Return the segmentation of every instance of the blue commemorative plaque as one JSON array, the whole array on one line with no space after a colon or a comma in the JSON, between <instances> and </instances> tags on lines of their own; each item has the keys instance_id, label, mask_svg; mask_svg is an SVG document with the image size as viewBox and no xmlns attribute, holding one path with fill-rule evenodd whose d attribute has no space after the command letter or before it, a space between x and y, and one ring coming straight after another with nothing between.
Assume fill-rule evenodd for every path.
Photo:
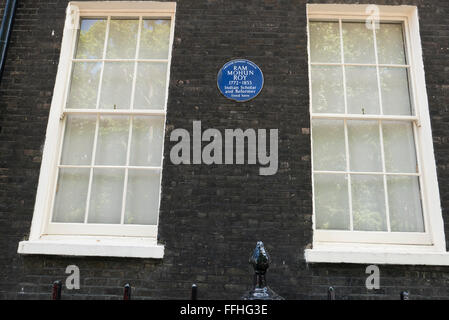
<instances>
[{"instance_id":1,"label":"blue commemorative plaque","mask_svg":"<svg viewBox=\"0 0 449 320\"><path fill-rule=\"evenodd\" d=\"M264 81L263 74L260 68L251 61L243 59L239 59L230 61L223 66L218 73L217 78L217 85L222 94L228 98L240 102L248 101L256 97L262 89Z\"/></svg>"}]
</instances>

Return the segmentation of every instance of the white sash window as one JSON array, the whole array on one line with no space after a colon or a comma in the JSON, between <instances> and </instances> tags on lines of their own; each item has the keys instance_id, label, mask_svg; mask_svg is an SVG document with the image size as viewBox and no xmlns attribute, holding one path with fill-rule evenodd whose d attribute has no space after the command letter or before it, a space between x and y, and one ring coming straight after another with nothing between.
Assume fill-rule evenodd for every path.
<instances>
[{"instance_id":1,"label":"white sash window","mask_svg":"<svg viewBox=\"0 0 449 320\"><path fill-rule=\"evenodd\" d=\"M373 245L407 245L424 246L433 250L445 250L445 243L436 175L422 59L416 7L407 7L352 5L308 5L308 31L311 114L314 222L314 250L309 250L306 255L310 261L320 260L327 261L324 256L317 257L321 248L350 247L354 252L354 246L374 249Z\"/></svg>"},{"instance_id":2,"label":"white sash window","mask_svg":"<svg viewBox=\"0 0 449 320\"><path fill-rule=\"evenodd\" d=\"M171 51L174 26L174 4L153 2L84 2L69 4L58 72L47 134L32 231L30 239L53 239L57 236L88 237L126 237L143 238L156 244L159 209L166 107L167 100Z\"/></svg>"}]
</instances>

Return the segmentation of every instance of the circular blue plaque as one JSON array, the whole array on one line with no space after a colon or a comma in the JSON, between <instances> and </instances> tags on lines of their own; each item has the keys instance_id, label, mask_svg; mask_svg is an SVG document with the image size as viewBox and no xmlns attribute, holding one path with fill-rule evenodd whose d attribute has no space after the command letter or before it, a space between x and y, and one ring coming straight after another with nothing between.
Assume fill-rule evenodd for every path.
<instances>
[{"instance_id":1,"label":"circular blue plaque","mask_svg":"<svg viewBox=\"0 0 449 320\"><path fill-rule=\"evenodd\" d=\"M263 74L260 68L251 61L243 59L228 61L220 70L217 76L217 85L222 94L228 98L240 102L248 101L256 97L262 89L264 81Z\"/></svg>"}]
</instances>

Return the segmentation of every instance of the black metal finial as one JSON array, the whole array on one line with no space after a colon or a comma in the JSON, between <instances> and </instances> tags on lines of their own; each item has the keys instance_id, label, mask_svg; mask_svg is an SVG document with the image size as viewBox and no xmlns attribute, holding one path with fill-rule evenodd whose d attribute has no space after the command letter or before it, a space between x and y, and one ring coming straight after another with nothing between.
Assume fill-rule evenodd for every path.
<instances>
[{"instance_id":1,"label":"black metal finial","mask_svg":"<svg viewBox=\"0 0 449 320\"><path fill-rule=\"evenodd\" d=\"M255 249L249 260L249 263L252 264L256 274L259 274L264 275L269 267L270 262L270 258L264 247L264 245L262 241L258 241Z\"/></svg>"},{"instance_id":2,"label":"black metal finial","mask_svg":"<svg viewBox=\"0 0 449 320\"><path fill-rule=\"evenodd\" d=\"M52 300L61 300L62 284L62 282L58 280L54 282L52 286Z\"/></svg>"},{"instance_id":3,"label":"black metal finial","mask_svg":"<svg viewBox=\"0 0 449 320\"><path fill-rule=\"evenodd\" d=\"M193 284L191 290L191 300L197 300L198 286L195 284Z\"/></svg>"},{"instance_id":4,"label":"black metal finial","mask_svg":"<svg viewBox=\"0 0 449 320\"><path fill-rule=\"evenodd\" d=\"M328 290L328 300L336 300L335 295L335 289L333 287L329 287Z\"/></svg>"},{"instance_id":5,"label":"black metal finial","mask_svg":"<svg viewBox=\"0 0 449 320\"><path fill-rule=\"evenodd\" d=\"M258 241L256 247L253 252L248 262L253 266L254 270L254 280L253 289L246 293L242 298L244 300L283 300L283 298L277 294L266 285L266 272L269 267L270 259L262 241Z\"/></svg>"},{"instance_id":6,"label":"black metal finial","mask_svg":"<svg viewBox=\"0 0 449 320\"><path fill-rule=\"evenodd\" d=\"M409 300L409 292L407 291L402 291L400 294L400 300Z\"/></svg>"},{"instance_id":7,"label":"black metal finial","mask_svg":"<svg viewBox=\"0 0 449 320\"><path fill-rule=\"evenodd\" d=\"M131 300L131 287L129 283L128 283L124 285L124 293L123 300Z\"/></svg>"}]
</instances>

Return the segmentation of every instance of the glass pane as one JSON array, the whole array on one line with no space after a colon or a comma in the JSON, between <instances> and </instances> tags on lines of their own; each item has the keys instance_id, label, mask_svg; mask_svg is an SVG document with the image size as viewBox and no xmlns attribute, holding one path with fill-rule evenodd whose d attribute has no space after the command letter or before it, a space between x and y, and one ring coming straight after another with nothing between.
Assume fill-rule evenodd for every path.
<instances>
[{"instance_id":1,"label":"glass pane","mask_svg":"<svg viewBox=\"0 0 449 320\"><path fill-rule=\"evenodd\" d=\"M130 162L130 166L156 166L158 167L162 165L162 151L164 128L164 117L135 117L133 121L133 126L131 147Z\"/></svg>"},{"instance_id":2,"label":"glass pane","mask_svg":"<svg viewBox=\"0 0 449 320\"><path fill-rule=\"evenodd\" d=\"M67 108L88 109L86 108L95 109L96 107L98 90L101 68L101 62L93 63L79 62L73 64L72 76L70 85L70 89L67 102Z\"/></svg>"},{"instance_id":3,"label":"glass pane","mask_svg":"<svg viewBox=\"0 0 449 320\"><path fill-rule=\"evenodd\" d=\"M383 111L385 115L411 115L411 108L409 86L407 70L406 68L379 68L382 93Z\"/></svg>"},{"instance_id":4,"label":"glass pane","mask_svg":"<svg viewBox=\"0 0 449 320\"><path fill-rule=\"evenodd\" d=\"M387 172L391 172L414 173L418 172L414 137L412 123L396 122L388 121L383 123L383 135L385 155L386 169Z\"/></svg>"},{"instance_id":5,"label":"glass pane","mask_svg":"<svg viewBox=\"0 0 449 320\"><path fill-rule=\"evenodd\" d=\"M377 72L375 67L357 67L349 66L345 68L346 76L347 99L348 107L348 113L353 114L380 114L380 106L378 90Z\"/></svg>"},{"instance_id":6,"label":"glass pane","mask_svg":"<svg viewBox=\"0 0 449 320\"><path fill-rule=\"evenodd\" d=\"M365 22L361 23L346 22L342 24L344 52L345 59L345 63L369 63L374 64L376 61L375 56L373 31L367 28Z\"/></svg>"},{"instance_id":7,"label":"glass pane","mask_svg":"<svg viewBox=\"0 0 449 320\"><path fill-rule=\"evenodd\" d=\"M376 30L376 35L379 64L406 64L405 54L403 33L402 24L385 23L381 23L380 28Z\"/></svg>"},{"instance_id":8,"label":"glass pane","mask_svg":"<svg viewBox=\"0 0 449 320\"><path fill-rule=\"evenodd\" d=\"M391 231L396 232L424 232L424 226L421 202L420 199L420 190L418 177L404 176L391 176L387 178L389 205L391 224Z\"/></svg>"},{"instance_id":9,"label":"glass pane","mask_svg":"<svg viewBox=\"0 0 449 320\"><path fill-rule=\"evenodd\" d=\"M80 24L80 28L78 41L76 54L75 57L79 59L99 59L103 57L104 42L105 40L106 25L107 23L105 19L82 19Z\"/></svg>"},{"instance_id":10,"label":"glass pane","mask_svg":"<svg viewBox=\"0 0 449 320\"><path fill-rule=\"evenodd\" d=\"M343 80L342 68L333 66L312 66L311 72L312 84L312 108L313 112L330 113L344 113L345 108L344 105Z\"/></svg>"},{"instance_id":11,"label":"glass pane","mask_svg":"<svg viewBox=\"0 0 449 320\"><path fill-rule=\"evenodd\" d=\"M155 20L143 20L141 34L139 58L144 59L168 59L169 46L170 30L170 20L162 20L159 19Z\"/></svg>"},{"instance_id":12,"label":"glass pane","mask_svg":"<svg viewBox=\"0 0 449 320\"><path fill-rule=\"evenodd\" d=\"M134 107L136 109L156 109L160 110L164 109L165 105L167 74L167 63L138 63L138 67L136 83Z\"/></svg>"},{"instance_id":13,"label":"glass pane","mask_svg":"<svg viewBox=\"0 0 449 320\"><path fill-rule=\"evenodd\" d=\"M109 35L107 47L106 58L113 59L117 58L120 59L133 59L135 58L137 42L138 20L112 19L110 23Z\"/></svg>"},{"instance_id":14,"label":"glass pane","mask_svg":"<svg viewBox=\"0 0 449 320\"><path fill-rule=\"evenodd\" d=\"M61 159L61 164L70 165L90 165L91 163L92 152L96 123L96 117L94 116L68 115L65 131L63 149Z\"/></svg>"},{"instance_id":15,"label":"glass pane","mask_svg":"<svg viewBox=\"0 0 449 320\"><path fill-rule=\"evenodd\" d=\"M380 146L379 125L377 121L348 121L348 137L349 147L350 169L352 171L367 172L381 172L382 170L381 150Z\"/></svg>"},{"instance_id":16,"label":"glass pane","mask_svg":"<svg viewBox=\"0 0 449 320\"><path fill-rule=\"evenodd\" d=\"M96 223L119 224L121 219L121 214L123 191L125 169L94 169L91 191L90 207L88 217L88 223Z\"/></svg>"},{"instance_id":17,"label":"glass pane","mask_svg":"<svg viewBox=\"0 0 449 320\"><path fill-rule=\"evenodd\" d=\"M105 64L104 69L102 89L99 109L129 109L131 95L134 70L134 63L120 62L110 62Z\"/></svg>"},{"instance_id":18,"label":"glass pane","mask_svg":"<svg viewBox=\"0 0 449 320\"><path fill-rule=\"evenodd\" d=\"M310 44L311 62L341 62L341 56L339 28L339 22L309 22Z\"/></svg>"},{"instance_id":19,"label":"glass pane","mask_svg":"<svg viewBox=\"0 0 449 320\"><path fill-rule=\"evenodd\" d=\"M316 222L316 228L319 229L346 230L350 230L348 191L347 180L347 176L343 174L314 174L314 181L315 212Z\"/></svg>"},{"instance_id":20,"label":"glass pane","mask_svg":"<svg viewBox=\"0 0 449 320\"><path fill-rule=\"evenodd\" d=\"M345 143L344 128L344 122L340 120L312 120L312 127L313 151L313 160L314 170L333 171L345 171L346 169Z\"/></svg>"},{"instance_id":21,"label":"glass pane","mask_svg":"<svg viewBox=\"0 0 449 320\"><path fill-rule=\"evenodd\" d=\"M84 169L78 168L74 169L70 168L62 168L59 172L57 187L56 191L54 209L52 222L69 223L80 223L84 222L84 219L86 207L86 202L89 179L90 169Z\"/></svg>"},{"instance_id":22,"label":"glass pane","mask_svg":"<svg viewBox=\"0 0 449 320\"><path fill-rule=\"evenodd\" d=\"M353 219L354 230L359 231L387 231L386 222L385 202L383 176L371 175L351 175Z\"/></svg>"},{"instance_id":23,"label":"glass pane","mask_svg":"<svg viewBox=\"0 0 449 320\"><path fill-rule=\"evenodd\" d=\"M125 165L126 163L127 146L129 133L129 118L125 116L102 116L100 120L95 163L98 165Z\"/></svg>"},{"instance_id":24,"label":"glass pane","mask_svg":"<svg viewBox=\"0 0 449 320\"><path fill-rule=\"evenodd\" d=\"M128 179L126 204L125 219L125 224L156 225L158 216L160 187L160 174L154 171L142 170L129 170Z\"/></svg>"}]
</instances>

